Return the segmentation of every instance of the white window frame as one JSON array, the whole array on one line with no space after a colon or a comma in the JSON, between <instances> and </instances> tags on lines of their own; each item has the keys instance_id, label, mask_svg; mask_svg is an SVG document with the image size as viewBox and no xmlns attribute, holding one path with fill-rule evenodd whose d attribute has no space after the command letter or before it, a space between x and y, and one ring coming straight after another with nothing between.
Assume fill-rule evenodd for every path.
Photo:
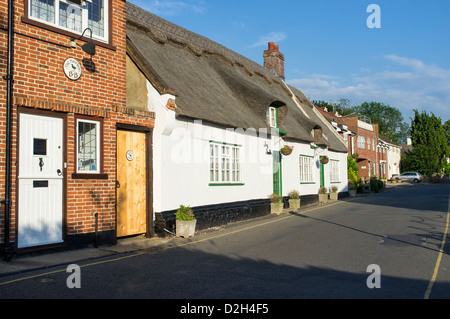
<instances>
[{"instance_id":1,"label":"white window frame","mask_svg":"<svg viewBox=\"0 0 450 319\"><path fill-rule=\"evenodd\" d=\"M357 147L361 149L364 149L365 147L365 138L362 136L358 136L357 139Z\"/></svg>"},{"instance_id":2,"label":"white window frame","mask_svg":"<svg viewBox=\"0 0 450 319\"><path fill-rule=\"evenodd\" d=\"M268 112L268 116L269 126L273 128L278 128L278 124L277 121L278 119L277 108L273 107L269 107Z\"/></svg>"},{"instance_id":3,"label":"white window frame","mask_svg":"<svg viewBox=\"0 0 450 319\"><path fill-rule=\"evenodd\" d=\"M54 22L50 22L45 20L40 19L37 17L32 16L32 0L25 0L28 1L28 19L57 28L66 31L76 34L81 35L84 30L89 27L88 11L86 6L80 5L74 3L70 3L66 0L54 0L54 6L55 10L54 15ZM59 24L60 11L60 3L72 5L76 8L81 10L81 30L79 31L64 27ZM92 38L99 41L107 43L109 42L109 29L110 31L109 23L110 25L109 16L109 0L103 0L103 14L104 24L103 37L97 35L93 33ZM91 37L89 30L85 34L86 37ZM92 3L92 0L86 0L82 1Z\"/></svg>"},{"instance_id":4,"label":"white window frame","mask_svg":"<svg viewBox=\"0 0 450 319\"><path fill-rule=\"evenodd\" d=\"M242 153L242 145L230 144L220 142L210 141L209 146L210 163L209 170L209 186L220 185L242 185L242 163L241 159Z\"/></svg>"},{"instance_id":5,"label":"white window frame","mask_svg":"<svg viewBox=\"0 0 450 319\"><path fill-rule=\"evenodd\" d=\"M83 174L101 174L101 157L100 159L101 152L100 148L101 146L100 142L101 136L101 121L90 120L79 118L76 121L76 173ZM79 124L80 122L92 124L96 124L96 142L95 140L96 146L96 170L79 170L79 166L78 164L80 159L79 146L80 139L79 132Z\"/></svg>"},{"instance_id":6,"label":"white window frame","mask_svg":"<svg viewBox=\"0 0 450 319\"><path fill-rule=\"evenodd\" d=\"M299 158L299 175L300 183L315 183L314 178L314 158L313 156L305 155L300 155Z\"/></svg>"},{"instance_id":7,"label":"white window frame","mask_svg":"<svg viewBox=\"0 0 450 319\"><path fill-rule=\"evenodd\" d=\"M340 181L340 161L331 159L329 163L330 163L330 182L333 183L339 183Z\"/></svg>"}]
</instances>

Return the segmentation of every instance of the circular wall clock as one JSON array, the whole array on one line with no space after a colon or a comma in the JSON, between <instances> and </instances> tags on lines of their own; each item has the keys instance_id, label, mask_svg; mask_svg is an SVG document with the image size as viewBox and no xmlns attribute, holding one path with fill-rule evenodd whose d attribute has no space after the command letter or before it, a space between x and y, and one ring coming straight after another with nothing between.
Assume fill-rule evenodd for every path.
<instances>
[{"instance_id":1,"label":"circular wall clock","mask_svg":"<svg viewBox=\"0 0 450 319\"><path fill-rule=\"evenodd\" d=\"M82 68L81 65L76 59L72 58L67 58L64 62L63 66L64 72L67 77L72 80L78 80L81 76L82 72Z\"/></svg>"}]
</instances>

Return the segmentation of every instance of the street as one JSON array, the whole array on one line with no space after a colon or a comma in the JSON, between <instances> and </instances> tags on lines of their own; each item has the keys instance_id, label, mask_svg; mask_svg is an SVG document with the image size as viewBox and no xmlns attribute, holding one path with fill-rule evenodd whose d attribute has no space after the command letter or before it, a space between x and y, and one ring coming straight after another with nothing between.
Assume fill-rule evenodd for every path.
<instances>
[{"instance_id":1,"label":"street","mask_svg":"<svg viewBox=\"0 0 450 319\"><path fill-rule=\"evenodd\" d=\"M64 267L0 278L0 299L17 298L84 298L122 298L179 299L195 300L202 299L332 299L369 299L373 298L392 299L435 299L450 298L450 268L449 245L445 243L448 219L450 184L421 184L393 187L383 192L302 209L299 213L270 216L205 232L191 239L174 239L171 246L157 251L146 251L80 263L80 288L68 288L67 281L69 274ZM192 308L192 312L204 309Z\"/></svg>"}]
</instances>

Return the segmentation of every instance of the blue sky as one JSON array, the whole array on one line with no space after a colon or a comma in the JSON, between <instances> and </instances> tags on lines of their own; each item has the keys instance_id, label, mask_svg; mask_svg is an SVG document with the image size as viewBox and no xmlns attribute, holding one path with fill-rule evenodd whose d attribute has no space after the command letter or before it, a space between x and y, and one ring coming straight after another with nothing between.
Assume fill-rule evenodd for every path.
<instances>
[{"instance_id":1,"label":"blue sky","mask_svg":"<svg viewBox=\"0 0 450 319\"><path fill-rule=\"evenodd\" d=\"M263 64L262 54L270 41L276 42L285 56L285 74L287 82L303 91L310 99L336 102L342 98L350 100L350 104L358 104L365 101L376 101L399 108L408 124L413 114L412 109L425 110L439 116L444 122L450 118L450 1L442 0L285 0L270 1L264 0L220 1L216 0L127 0L165 19L196 33L203 35L258 63ZM368 28L367 21L372 12L366 12L369 4L376 4L380 7L381 28Z\"/></svg>"}]
</instances>

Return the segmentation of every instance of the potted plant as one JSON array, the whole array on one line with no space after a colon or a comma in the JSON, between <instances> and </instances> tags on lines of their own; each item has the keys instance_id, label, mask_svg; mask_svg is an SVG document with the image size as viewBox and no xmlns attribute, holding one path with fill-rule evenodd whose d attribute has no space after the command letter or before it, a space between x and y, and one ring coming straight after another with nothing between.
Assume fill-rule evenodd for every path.
<instances>
[{"instance_id":1,"label":"potted plant","mask_svg":"<svg viewBox=\"0 0 450 319\"><path fill-rule=\"evenodd\" d=\"M327 202L328 198L327 188L323 186L321 186L319 190L319 203L321 203L322 204Z\"/></svg>"},{"instance_id":2,"label":"potted plant","mask_svg":"<svg viewBox=\"0 0 450 319\"><path fill-rule=\"evenodd\" d=\"M289 146L285 145L284 147L280 149L280 151L283 155L287 156L291 154L293 150L293 146Z\"/></svg>"},{"instance_id":3,"label":"potted plant","mask_svg":"<svg viewBox=\"0 0 450 319\"><path fill-rule=\"evenodd\" d=\"M350 182L349 181L348 188L349 196L352 197L356 197L357 191L357 187L356 183Z\"/></svg>"},{"instance_id":4,"label":"potted plant","mask_svg":"<svg viewBox=\"0 0 450 319\"><path fill-rule=\"evenodd\" d=\"M289 206L292 210L296 210L300 209L300 196L299 191L295 190L293 190L289 192Z\"/></svg>"},{"instance_id":5,"label":"potted plant","mask_svg":"<svg viewBox=\"0 0 450 319\"><path fill-rule=\"evenodd\" d=\"M330 196L330 200L338 200L338 187L334 185L331 188Z\"/></svg>"},{"instance_id":6,"label":"potted plant","mask_svg":"<svg viewBox=\"0 0 450 319\"><path fill-rule=\"evenodd\" d=\"M283 207L282 196L274 193L268 196L271 202L271 213L275 214L279 214L283 213Z\"/></svg>"},{"instance_id":7,"label":"potted plant","mask_svg":"<svg viewBox=\"0 0 450 319\"><path fill-rule=\"evenodd\" d=\"M329 160L328 156L324 155L323 155L321 156L320 157L320 163L325 164L326 164L330 161Z\"/></svg>"},{"instance_id":8,"label":"potted plant","mask_svg":"<svg viewBox=\"0 0 450 319\"><path fill-rule=\"evenodd\" d=\"M188 206L181 205L175 214L176 220L176 233L177 237L182 237L184 238L193 237L195 233L196 223L196 219L191 208Z\"/></svg>"}]
</instances>

